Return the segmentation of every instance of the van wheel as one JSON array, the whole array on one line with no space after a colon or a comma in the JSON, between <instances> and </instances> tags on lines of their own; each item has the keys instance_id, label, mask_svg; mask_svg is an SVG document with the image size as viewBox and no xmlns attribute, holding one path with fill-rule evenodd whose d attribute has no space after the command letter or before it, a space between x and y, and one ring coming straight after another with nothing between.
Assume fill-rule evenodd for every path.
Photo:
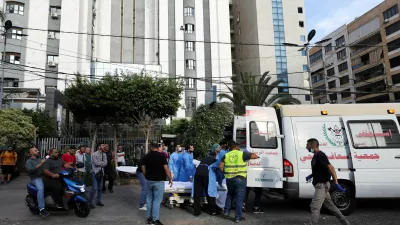
<instances>
[{"instance_id":1,"label":"van wheel","mask_svg":"<svg viewBox=\"0 0 400 225\"><path fill-rule=\"evenodd\" d=\"M338 192L334 187L330 194L334 204L340 210L344 216L350 215L355 210L357 202L355 198L351 196L354 196L354 190L346 184L340 183L341 187L346 189L345 193Z\"/></svg>"}]
</instances>

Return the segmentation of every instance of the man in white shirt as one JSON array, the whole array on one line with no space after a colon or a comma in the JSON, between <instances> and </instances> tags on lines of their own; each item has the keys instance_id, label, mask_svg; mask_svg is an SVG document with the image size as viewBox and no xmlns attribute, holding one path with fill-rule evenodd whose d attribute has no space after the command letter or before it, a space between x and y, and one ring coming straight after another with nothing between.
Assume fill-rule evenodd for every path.
<instances>
[{"instance_id":1,"label":"man in white shirt","mask_svg":"<svg viewBox=\"0 0 400 225\"><path fill-rule=\"evenodd\" d=\"M79 149L75 155L76 157L76 164L83 164L83 167L81 168L77 168L77 177L81 179L83 179L83 175L86 171L84 164L85 162L85 155L86 157L85 150L85 146L80 146Z\"/></svg>"},{"instance_id":2,"label":"man in white shirt","mask_svg":"<svg viewBox=\"0 0 400 225\"><path fill-rule=\"evenodd\" d=\"M125 166L125 154L123 150L123 146L122 145L118 145L117 150L117 158L118 166Z\"/></svg>"}]
</instances>

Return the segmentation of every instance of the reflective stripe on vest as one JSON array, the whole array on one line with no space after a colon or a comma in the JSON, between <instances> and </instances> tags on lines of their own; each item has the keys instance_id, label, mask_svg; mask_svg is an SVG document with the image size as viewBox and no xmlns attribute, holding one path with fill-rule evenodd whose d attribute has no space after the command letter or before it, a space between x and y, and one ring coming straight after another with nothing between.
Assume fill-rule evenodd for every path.
<instances>
[{"instance_id":1,"label":"reflective stripe on vest","mask_svg":"<svg viewBox=\"0 0 400 225\"><path fill-rule=\"evenodd\" d=\"M225 154L224 164L225 162L224 170L225 178L229 179L233 178L237 176L247 177L247 164L243 159L243 152L238 150L233 150Z\"/></svg>"}]
</instances>

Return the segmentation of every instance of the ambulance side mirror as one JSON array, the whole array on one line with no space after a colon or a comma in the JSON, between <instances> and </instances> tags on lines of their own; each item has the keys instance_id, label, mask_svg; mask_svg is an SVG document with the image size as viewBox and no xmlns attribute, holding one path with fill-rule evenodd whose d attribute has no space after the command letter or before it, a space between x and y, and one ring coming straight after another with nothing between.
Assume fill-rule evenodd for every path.
<instances>
[{"instance_id":1,"label":"ambulance side mirror","mask_svg":"<svg viewBox=\"0 0 400 225\"><path fill-rule=\"evenodd\" d=\"M284 137L284 135L280 135L282 134L278 135L277 134L277 138L279 138L283 139Z\"/></svg>"}]
</instances>

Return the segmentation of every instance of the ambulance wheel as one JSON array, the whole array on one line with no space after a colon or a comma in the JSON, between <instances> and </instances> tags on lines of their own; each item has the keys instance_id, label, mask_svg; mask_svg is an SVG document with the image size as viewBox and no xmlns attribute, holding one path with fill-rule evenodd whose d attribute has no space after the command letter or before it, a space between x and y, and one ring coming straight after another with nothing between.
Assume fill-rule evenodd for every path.
<instances>
[{"instance_id":1,"label":"ambulance wheel","mask_svg":"<svg viewBox=\"0 0 400 225\"><path fill-rule=\"evenodd\" d=\"M335 187L331 192L331 197L333 202L337 208L341 211L344 216L350 215L351 213L355 211L356 206L357 202L355 198L355 196L354 189L348 185L343 183L339 182L341 187L346 189L345 193L338 192Z\"/></svg>"}]
</instances>

